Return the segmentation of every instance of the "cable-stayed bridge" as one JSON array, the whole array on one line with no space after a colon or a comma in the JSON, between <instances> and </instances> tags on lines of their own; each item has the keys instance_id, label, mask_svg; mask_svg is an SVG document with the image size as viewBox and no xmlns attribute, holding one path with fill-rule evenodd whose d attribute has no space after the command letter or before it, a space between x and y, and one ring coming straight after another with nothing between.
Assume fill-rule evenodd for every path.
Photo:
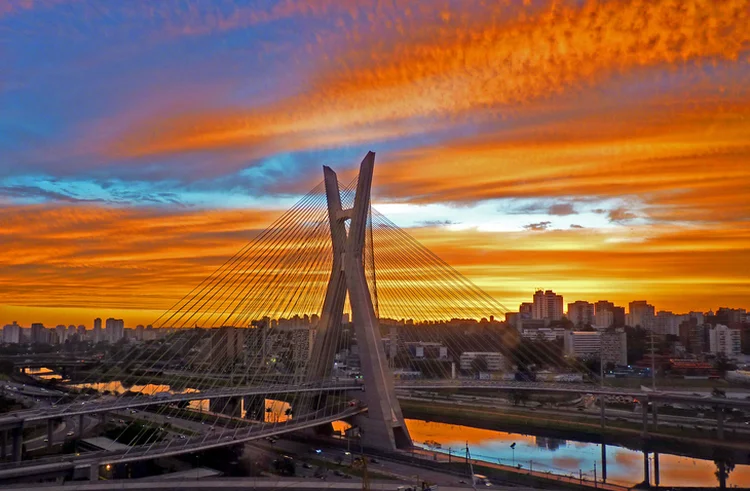
<instances>
[{"instance_id":1,"label":"cable-stayed bridge","mask_svg":"<svg viewBox=\"0 0 750 491\"><path fill-rule=\"evenodd\" d=\"M489 363L520 367L543 365L583 374L586 379L599 381L597 375L575 360L566 360L547 344L521 344L517 331L493 320L507 312L504 307L371 206L370 194L375 158L371 151L362 161L357 179L347 184L340 183L334 171L324 166L324 180L153 323L170 334L147 344L119 345L109 361L88 373L81 386L122 379L145 390L111 394L70 394L51 405L0 417L3 456L9 434L14 463L0 468L0 479L73 468L98 476L99 466L195 452L294 431L311 431L342 419L357 427L365 446L389 451L412 446L395 390L456 387L595 392L592 386L464 382L454 380L459 355L473 353L472 371L486 370ZM186 418L223 415L203 432L163 435L134 418L105 430L121 445L117 450L64 455L20 462L23 428L36 422L79 418L78 430L91 415L118 415L144 407L151 415L174 422ZM392 372L418 366L430 381L395 381ZM406 347L444 350L429 363ZM355 371L361 376L356 381L346 375Z\"/></svg>"}]
</instances>

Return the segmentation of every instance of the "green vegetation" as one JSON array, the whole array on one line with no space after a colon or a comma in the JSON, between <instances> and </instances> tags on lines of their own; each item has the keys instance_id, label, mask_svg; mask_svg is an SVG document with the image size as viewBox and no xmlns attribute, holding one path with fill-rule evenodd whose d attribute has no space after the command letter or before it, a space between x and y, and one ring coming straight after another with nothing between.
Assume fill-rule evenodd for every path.
<instances>
[{"instance_id":1,"label":"green vegetation","mask_svg":"<svg viewBox=\"0 0 750 491\"><path fill-rule=\"evenodd\" d=\"M520 413L489 408L471 408L433 402L428 404L403 399L400 403L405 417L428 420L435 420L453 424L465 424L469 421L472 426L501 431L524 432L534 429L564 434L568 437L595 442L609 440L627 445L642 445L641 433L643 424L608 418L606 427L602 428L596 419L571 413L562 413L558 415L544 414L537 415L532 412ZM714 430L700 429L687 425L683 427L660 425L655 430L649 419L649 437L682 445L686 443L704 443L710 439L713 446L744 444L746 437L725 430L725 442L714 441Z\"/></svg>"},{"instance_id":2,"label":"green vegetation","mask_svg":"<svg viewBox=\"0 0 750 491\"><path fill-rule=\"evenodd\" d=\"M0 413L6 413L10 412L24 409L24 406L20 403L13 399L0 395Z\"/></svg>"},{"instance_id":3,"label":"green vegetation","mask_svg":"<svg viewBox=\"0 0 750 491\"><path fill-rule=\"evenodd\" d=\"M140 423L135 423L127 425L115 425L111 424L106 427L104 431L104 436L120 443L128 445L145 445L157 442L163 439L160 428L148 424Z\"/></svg>"}]
</instances>

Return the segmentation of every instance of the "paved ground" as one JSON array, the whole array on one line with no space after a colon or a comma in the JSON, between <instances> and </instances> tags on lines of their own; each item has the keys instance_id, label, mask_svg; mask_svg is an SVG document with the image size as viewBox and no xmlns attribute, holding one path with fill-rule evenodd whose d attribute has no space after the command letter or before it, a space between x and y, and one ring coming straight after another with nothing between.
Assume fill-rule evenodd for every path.
<instances>
[{"instance_id":1,"label":"paved ground","mask_svg":"<svg viewBox=\"0 0 750 491\"><path fill-rule=\"evenodd\" d=\"M470 475L468 469L465 477L463 478L446 473L415 467L402 463L379 459L374 462L368 458L367 468L369 472L385 475L397 480L411 484L420 483L424 481L439 485L441 489L445 486L457 485L463 485L462 480L470 484ZM272 444L265 442L256 445L266 449L274 449L286 454L296 454L297 470L305 475L312 472L306 473L302 464L307 461L322 460L332 464L340 462L346 465L359 455L359 449L354 445L350 447L350 455L346 455L347 449L329 445L318 445L314 447L294 441L279 440ZM340 480L343 479L329 472L325 480ZM361 481L358 477L351 479ZM320 449L320 453L315 452ZM345 474L346 469L342 469Z\"/></svg>"},{"instance_id":2,"label":"paved ground","mask_svg":"<svg viewBox=\"0 0 750 491\"><path fill-rule=\"evenodd\" d=\"M340 482L325 482L315 479L302 480L293 478L289 479L219 478L221 479L162 481L134 480L122 481L101 481L96 483L72 484L62 487L55 485L49 486L53 489L61 489L71 491L147 490L179 491L183 490L198 491L221 490L278 490L282 489L286 491L307 490L325 490L358 491L362 489L361 482L356 481ZM371 483L369 489L379 491L395 491L406 484L402 483L380 481ZM36 484L23 486L9 486L2 489L20 491L36 491L48 487ZM440 491L465 491L472 486L440 486ZM521 491L529 488L511 488L494 486L490 489Z\"/></svg>"}]
</instances>

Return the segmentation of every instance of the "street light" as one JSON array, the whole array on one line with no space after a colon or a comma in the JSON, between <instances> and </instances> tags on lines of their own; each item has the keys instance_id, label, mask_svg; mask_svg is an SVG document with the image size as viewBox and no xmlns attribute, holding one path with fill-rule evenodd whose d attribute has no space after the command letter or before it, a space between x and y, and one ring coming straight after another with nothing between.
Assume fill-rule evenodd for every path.
<instances>
[{"instance_id":1,"label":"street light","mask_svg":"<svg viewBox=\"0 0 750 491\"><path fill-rule=\"evenodd\" d=\"M510 447L512 450L512 457L513 467L515 467L515 452L516 442L513 442L510 446Z\"/></svg>"}]
</instances>

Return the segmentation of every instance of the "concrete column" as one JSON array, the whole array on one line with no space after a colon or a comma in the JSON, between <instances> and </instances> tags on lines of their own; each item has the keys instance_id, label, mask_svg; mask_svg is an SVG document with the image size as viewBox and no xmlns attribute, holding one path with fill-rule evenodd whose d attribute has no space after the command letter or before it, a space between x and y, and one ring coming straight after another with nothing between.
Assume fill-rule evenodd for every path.
<instances>
[{"instance_id":1,"label":"concrete column","mask_svg":"<svg viewBox=\"0 0 750 491\"><path fill-rule=\"evenodd\" d=\"M604 395L600 395L599 397L600 411L600 421L601 427L605 427L606 426L606 422L605 411L606 411L605 404L605 399Z\"/></svg>"},{"instance_id":2,"label":"concrete column","mask_svg":"<svg viewBox=\"0 0 750 491\"><path fill-rule=\"evenodd\" d=\"M241 417L241 403L240 405L241 398L237 397L221 398L211 399L209 403L209 410L212 412L224 414L233 417Z\"/></svg>"},{"instance_id":3,"label":"concrete column","mask_svg":"<svg viewBox=\"0 0 750 491\"><path fill-rule=\"evenodd\" d=\"M652 411L654 430L656 431L658 428L658 407L656 401L652 402Z\"/></svg>"},{"instance_id":4,"label":"concrete column","mask_svg":"<svg viewBox=\"0 0 750 491\"><path fill-rule=\"evenodd\" d=\"M645 439L648 435L648 401L646 400L642 402L642 414L643 426L642 435Z\"/></svg>"},{"instance_id":5,"label":"concrete column","mask_svg":"<svg viewBox=\"0 0 750 491\"><path fill-rule=\"evenodd\" d=\"M102 412L104 413L99 413L99 416L100 424L103 425L106 423L106 413Z\"/></svg>"},{"instance_id":6,"label":"concrete column","mask_svg":"<svg viewBox=\"0 0 750 491\"><path fill-rule=\"evenodd\" d=\"M654 470L653 468L654 480L654 486L658 487L660 484L659 458L659 454L656 452L654 452L653 456Z\"/></svg>"},{"instance_id":7,"label":"concrete column","mask_svg":"<svg viewBox=\"0 0 750 491\"><path fill-rule=\"evenodd\" d=\"M97 464L91 464L89 474L89 480L92 481L98 481L99 479L99 465Z\"/></svg>"},{"instance_id":8,"label":"concrete column","mask_svg":"<svg viewBox=\"0 0 750 491\"><path fill-rule=\"evenodd\" d=\"M644 450L644 481L646 485L650 487L650 472L649 463L648 452Z\"/></svg>"},{"instance_id":9,"label":"concrete column","mask_svg":"<svg viewBox=\"0 0 750 491\"><path fill-rule=\"evenodd\" d=\"M77 433L79 438L82 438L84 435L84 431L85 419L83 414L80 414L78 420L78 431Z\"/></svg>"},{"instance_id":10,"label":"concrete column","mask_svg":"<svg viewBox=\"0 0 750 491\"><path fill-rule=\"evenodd\" d=\"M246 411L244 417L248 419L259 421L264 421L265 415L265 399L255 396L247 396L244 403Z\"/></svg>"},{"instance_id":11,"label":"concrete column","mask_svg":"<svg viewBox=\"0 0 750 491\"><path fill-rule=\"evenodd\" d=\"M13 428L12 433L12 460L19 463L22 459L23 431L23 426Z\"/></svg>"},{"instance_id":12,"label":"concrete column","mask_svg":"<svg viewBox=\"0 0 750 491\"><path fill-rule=\"evenodd\" d=\"M606 453L606 444L602 444L601 447L601 456L602 470L601 468L602 476L602 482L606 484L607 474Z\"/></svg>"},{"instance_id":13,"label":"concrete column","mask_svg":"<svg viewBox=\"0 0 750 491\"><path fill-rule=\"evenodd\" d=\"M5 459L7 455L7 432L8 431L4 430L0 432L0 457L1 459Z\"/></svg>"},{"instance_id":14,"label":"concrete column","mask_svg":"<svg viewBox=\"0 0 750 491\"><path fill-rule=\"evenodd\" d=\"M53 443L54 424L54 420L48 418L47 423L47 444L46 446L48 449L52 447Z\"/></svg>"},{"instance_id":15,"label":"concrete column","mask_svg":"<svg viewBox=\"0 0 750 491\"><path fill-rule=\"evenodd\" d=\"M716 407L717 427L717 438L723 441L724 437L724 407Z\"/></svg>"}]
</instances>

